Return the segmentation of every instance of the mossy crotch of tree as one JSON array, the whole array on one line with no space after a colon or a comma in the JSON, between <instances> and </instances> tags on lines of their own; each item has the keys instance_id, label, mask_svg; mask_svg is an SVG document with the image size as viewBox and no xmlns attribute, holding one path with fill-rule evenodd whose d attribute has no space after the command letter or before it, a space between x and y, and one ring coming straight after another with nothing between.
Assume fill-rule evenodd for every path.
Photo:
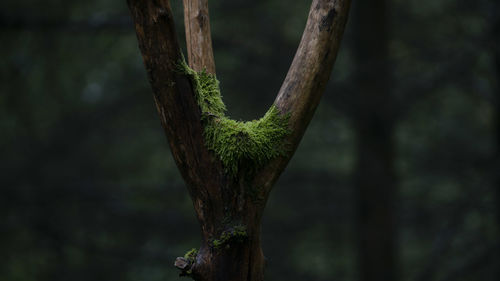
<instances>
[{"instance_id":1,"label":"mossy crotch of tree","mask_svg":"<svg viewBox=\"0 0 500 281\"><path fill-rule=\"evenodd\" d=\"M153 1L127 0L133 19L144 62L154 94L154 100L174 158L188 189L202 231L202 242L196 255L192 253L176 260L175 266L187 275L198 281L262 281L264 277L264 257L261 247L261 221L266 201L274 184L292 156L311 119L326 85L337 53L347 17L350 0L313 0L304 32L295 57L274 103L261 119L247 122L232 120L226 116L217 80L210 37L208 5L208 0L184 0L186 36L190 69L184 61L176 32L169 0Z\"/></svg>"},{"instance_id":2,"label":"mossy crotch of tree","mask_svg":"<svg viewBox=\"0 0 500 281\"><path fill-rule=\"evenodd\" d=\"M220 187L220 196L224 196L228 200L220 201L211 206L216 210L223 210L224 217L213 217L214 222L211 229L206 232L204 241L195 255L191 254L177 258L174 265L181 270L180 276L188 276L196 280L205 280L205 275L218 276L215 269L208 268L207 260L210 260L211 266L228 267L225 277L229 280L241 279L246 275L245 270L253 272L250 279L262 280L264 258L260 246L260 218L268 191L253 183L253 177L275 158L285 155L290 152L286 138L292 132L289 128L289 114L283 114L274 104L261 119L250 121L239 121L231 119L225 115L226 108L223 102L219 86L219 82L214 75L203 70L198 72L189 67L183 58L178 61L176 69L177 73L187 78L192 86L195 101L200 113L199 123L202 127L203 145L220 163L222 169L217 171L225 180ZM248 268L240 271L233 267Z\"/></svg>"},{"instance_id":3,"label":"mossy crotch of tree","mask_svg":"<svg viewBox=\"0 0 500 281\"><path fill-rule=\"evenodd\" d=\"M289 114L281 114L273 104L263 117L257 120L249 121L238 121L228 118L225 114L226 108L221 95L218 81L215 76L204 71L197 72L190 68L183 59L178 66L180 72L188 75L195 89L196 98L202 114L202 120L204 128L204 136L207 147L217 155L223 164L227 174L235 178L244 167L246 172L252 173L262 167L275 157L285 155L287 148L286 142L282 141L290 132L288 125Z\"/></svg>"}]
</instances>

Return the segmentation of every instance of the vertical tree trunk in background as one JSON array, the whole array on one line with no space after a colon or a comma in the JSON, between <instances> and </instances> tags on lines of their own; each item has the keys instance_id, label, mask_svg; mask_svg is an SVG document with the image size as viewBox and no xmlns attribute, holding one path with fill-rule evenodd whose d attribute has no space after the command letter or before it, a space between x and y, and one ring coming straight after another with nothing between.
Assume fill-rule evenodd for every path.
<instances>
[{"instance_id":1,"label":"vertical tree trunk in background","mask_svg":"<svg viewBox=\"0 0 500 281\"><path fill-rule=\"evenodd\" d=\"M492 31L490 36L491 40L490 44L491 44L496 73L496 87L493 99L494 107L494 133L496 148L495 154L493 157L492 178L494 182L496 194L495 193L497 232L498 237L500 234L500 163L500 4L498 1L494 1L490 7L490 19ZM500 259L500 253L496 252L492 259ZM496 270L495 278L500 279L500 271Z\"/></svg>"},{"instance_id":2,"label":"vertical tree trunk in background","mask_svg":"<svg viewBox=\"0 0 500 281\"><path fill-rule=\"evenodd\" d=\"M388 38L387 5L385 0L361 0L355 3L355 18L353 24L354 29L355 51L354 56L358 65L356 82L358 95L356 103L357 107L354 118L357 141L357 160L354 183L358 194L357 219L359 275L361 281L395 281L395 238L394 200L396 181L394 169L394 131L395 121L392 112L390 81L391 75L388 59Z\"/></svg>"},{"instance_id":3,"label":"vertical tree trunk in background","mask_svg":"<svg viewBox=\"0 0 500 281\"><path fill-rule=\"evenodd\" d=\"M495 112L496 130L496 154L495 167L493 171L497 175L493 174L496 178L497 192L497 221L500 228L500 173L498 172L500 169L500 50L497 50L496 57L497 79L497 90L495 104L496 108Z\"/></svg>"},{"instance_id":4,"label":"vertical tree trunk in background","mask_svg":"<svg viewBox=\"0 0 500 281\"><path fill-rule=\"evenodd\" d=\"M492 20L493 28L492 41L493 53L495 62L496 70L496 94L494 99L495 111L495 121L496 129L495 127L496 147L496 152L493 171L494 180L496 180L497 190L496 199L497 207L497 222L500 229L500 173L498 172L500 169L500 17L500 4L497 2L495 2L493 12Z\"/></svg>"},{"instance_id":5,"label":"vertical tree trunk in background","mask_svg":"<svg viewBox=\"0 0 500 281\"><path fill-rule=\"evenodd\" d=\"M208 122L201 117L204 113L198 104L196 83L190 74L178 70L183 63L169 1L165 0L127 0L133 18L140 49L153 91L155 102L175 161L186 183L201 227L202 239L199 251L176 259L175 266L180 269L182 275L187 275L198 281L262 281L264 277L264 260L260 240L260 224L266 201L274 183L293 155L318 104L330 75L340 44L351 0L313 0L302 39L289 71L272 107L278 112L280 118L286 122L284 131L290 131L279 141L290 148L258 167L251 166L251 161L236 162L238 174L230 174L215 151L208 148L204 133ZM208 11L208 0L184 0L185 17L189 64L194 70L216 73L211 44ZM231 137L230 142L240 143L248 137L243 132L226 137L224 141ZM219 116L210 114L210 118L220 124L225 120Z\"/></svg>"}]
</instances>

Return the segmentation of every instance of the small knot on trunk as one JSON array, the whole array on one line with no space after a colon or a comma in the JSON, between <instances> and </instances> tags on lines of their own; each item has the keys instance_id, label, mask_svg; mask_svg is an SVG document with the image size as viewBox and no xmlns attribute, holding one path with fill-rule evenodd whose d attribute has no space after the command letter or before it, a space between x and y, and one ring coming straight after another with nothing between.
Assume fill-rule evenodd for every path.
<instances>
[{"instance_id":1,"label":"small knot on trunk","mask_svg":"<svg viewBox=\"0 0 500 281\"><path fill-rule=\"evenodd\" d=\"M180 270L179 276L189 276L192 274L192 270L193 263L188 259L183 258L185 257L177 257L174 263L174 266Z\"/></svg>"},{"instance_id":2,"label":"small knot on trunk","mask_svg":"<svg viewBox=\"0 0 500 281\"><path fill-rule=\"evenodd\" d=\"M181 270L180 276L188 276L192 275L192 268L196 261L196 257L198 253L197 249L193 248L184 255L184 257L177 257L174 263L174 266L180 270Z\"/></svg>"},{"instance_id":3,"label":"small knot on trunk","mask_svg":"<svg viewBox=\"0 0 500 281\"><path fill-rule=\"evenodd\" d=\"M177 257L174 264L175 267L183 271L189 268L190 268L190 262L184 258L182 257Z\"/></svg>"}]
</instances>

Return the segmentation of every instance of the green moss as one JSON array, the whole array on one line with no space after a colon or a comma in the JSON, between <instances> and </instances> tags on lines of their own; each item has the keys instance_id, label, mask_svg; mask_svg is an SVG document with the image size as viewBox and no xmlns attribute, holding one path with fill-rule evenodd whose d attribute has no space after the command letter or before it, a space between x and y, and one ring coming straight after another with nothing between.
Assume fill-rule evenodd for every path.
<instances>
[{"instance_id":1,"label":"green moss","mask_svg":"<svg viewBox=\"0 0 500 281\"><path fill-rule=\"evenodd\" d=\"M197 253L198 255L198 250L195 248L193 248L187 252L186 253L184 256L184 260L185 259L191 263L194 263L196 259Z\"/></svg>"},{"instance_id":2,"label":"green moss","mask_svg":"<svg viewBox=\"0 0 500 281\"><path fill-rule=\"evenodd\" d=\"M212 242L212 246L216 249L220 249L223 245L229 246L230 241L231 242L243 242L248 236L246 231L246 227L241 225L236 225L238 226L235 226L229 230L223 232L219 238L220 239L214 239Z\"/></svg>"},{"instance_id":3,"label":"green moss","mask_svg":"<svg viewBox=\"0 0 500 281\"><path fill-rule=\"evenodd\" d=\"M192 273L192 265L196 263L196 259L198 252L199 251L195 248L193 248L184 254L184 258L188 264L188 268L183 270L183 271L182 275L186 276L190 276Z\"/></svg>"},{"instance_id":4,"label":"green moss","mask_svg":"<svg viewBox=\"0 0 500 281\"><path fill-rule=\"evenodd\" d=\"M244 165L250 171L254 171L262 167L272 159L286 153L286 147L283 138L290 133L288 126L288 115L282 115L277 108L273 105L261 119L250 121L236 121L225 116L226 108L222 100L219 87L219 83L215 76L207 73L205 71L198 73L188 67L183 60L179 65L179 70L189 76L195 88L197 101L202 113L202 120L204 124L204 135L206 144L209 149L215 152L223 164L228 174L236 176Z\"/></svg>"}]
</instances>

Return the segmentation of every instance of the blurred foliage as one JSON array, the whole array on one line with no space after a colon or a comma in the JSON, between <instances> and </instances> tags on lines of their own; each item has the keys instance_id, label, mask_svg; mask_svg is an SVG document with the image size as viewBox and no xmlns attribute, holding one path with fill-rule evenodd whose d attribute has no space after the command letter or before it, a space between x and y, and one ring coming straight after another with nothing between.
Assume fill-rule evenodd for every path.
<instances>
[{"instance_id":1,"label":"blurred foliage","mask_svg":"<svg viewBox=\"0 0 500 281\"><path fill-rule=\"evenodd\" d=\"M0 94L0 209L0 280L24 281L91 280L178 280L173 265L174 258L199 245L199 231L189 197L171 156L156 112L125 1L4 0L0 6ZM401 280L498 280L500 221L498 214L499 183L494 181L499 173L497 153L499 142L496 138L500 70L495 68L494 37L491 32L498 14L489 1L422 0L418 1L390 0L390 64L393 71L391 86L399 111L396 130L398 190L397 199L399 274ZM357 89L354 78L361 73L377 72L377 62L354 63L352 48L352 30L348 25L342 47L324 98L294 158L273 191L264 218L263 235L264 251L268 259L267 280L357 280L354 208L356 195L352 181L355 153L352 119L356 111L348 99ZM210 1L211 17L217 72L229 116L238 119L255 119L262 116L274 99L294 55L307 16L310 0ZM172 1L180 35L183 39L181 1Z\"/></svg>"}]
</instances>

